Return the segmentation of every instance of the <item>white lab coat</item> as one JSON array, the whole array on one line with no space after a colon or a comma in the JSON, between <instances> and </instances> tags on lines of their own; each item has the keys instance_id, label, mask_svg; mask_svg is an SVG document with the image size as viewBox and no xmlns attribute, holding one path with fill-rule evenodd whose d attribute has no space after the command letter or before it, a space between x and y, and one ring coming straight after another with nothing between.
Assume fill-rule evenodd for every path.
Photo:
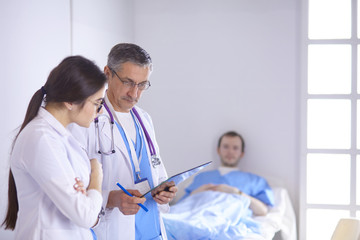
<instances>
[{"instance_id":1,"label":"white lab coat","mask_svg":"<svg viewBox=\"0 0 360 240\"><path fill-rule=\"evenodd\" d=\"M133 171L127 148L119 131L115 124L113 133L114 135L115 153L110 155L98 154L95 143L97 137L94 124L87 129L71 124L68 128L73 134L84 146L88 151L89 158L96 158L102 163L104 176L102 191L103 195L103 206L105 210L105 214L101 219L99 225L94 229L99 240L117 240L121 239L128 240L135 239L135 215L123 215L118 208L112 209L107 209L106 206L109 192L113 190L120 190L116 184L117 181L127 189L135 189ZM100 117L99 122L100 138L102 149L109 151L111 148L111 130L109 120L105 117ZM155 133L151 118L145 111L138 107L136 108L148 132L155 147L157 153L159 156L159 148L155 138ZM167 179L167 174L162 160L161 164L155 168L151 167L152 176L153 182L155 186ZM165 213L169 211L169 204L158 205L159 211ZM164 224L160 216L160 223L163 240L167 239ZM113 107L105 95L105 101L115 117ZM146 144L148 156L151 156L149 151L148 144ZM108 112L104 109L104 113L109 117ZM151 160L149 160L151 166Z\"/></svg>"},{"instance_id":2,"label":"white lab coat","mask_svg":"<svg viewBox=\"0 0 360 240\"><path fill-rule=\"evenodd\" d=\"M87 187L91 169L89 159L77 140L73 138L70 132L47 111L41 107L36 117L26 126L18 137L11 157L10 166L16 183L19 206L18 218L15 229L15 238L20 240L27 239L36 239L57 240L72 239L77 240L82 239L91 240L92 236L90 229L96 222L101 209L102 197L97 190L89 190L87 196L74 190L75 177L79 177Z\"/></svg>"}]
</instances>

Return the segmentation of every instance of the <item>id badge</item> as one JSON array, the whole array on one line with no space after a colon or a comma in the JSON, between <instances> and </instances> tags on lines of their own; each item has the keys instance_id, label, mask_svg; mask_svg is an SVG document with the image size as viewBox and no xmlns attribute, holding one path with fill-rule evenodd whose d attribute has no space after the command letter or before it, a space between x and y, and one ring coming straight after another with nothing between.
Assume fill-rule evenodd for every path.
<instances>
[{"instance_id":1,"label":"id badge","mask_svg":"<svg viewBox=\"0 0 360 240\"><path fill-rule=\"evenodd\" d=\"M142 178L142 179L135 181L135 189L137 189L140 193L142 195L149 191L151 190L149 189L151 189L148 181L147 178Z\"/></svg>"}]
</instances>

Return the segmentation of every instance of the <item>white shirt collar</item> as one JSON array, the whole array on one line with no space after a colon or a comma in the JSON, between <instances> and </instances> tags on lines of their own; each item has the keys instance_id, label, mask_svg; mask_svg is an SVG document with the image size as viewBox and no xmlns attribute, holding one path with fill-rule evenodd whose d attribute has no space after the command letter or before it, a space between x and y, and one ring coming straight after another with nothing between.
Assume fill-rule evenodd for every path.
<instances>
[{"instance_id":1,"label":"white shirt collar","mask_svg":"<svg viewBox=\"0 0 360 240\"><path fill-rule=\"evenodd\" d=\"M43 107L40 107L38 112L38 116L42 118L49 123L49 125L53 127L60 135L67 136L71 136L71 134L56 118Z\"/></svg>"},{"instance_id":2,"label":"white shirt collar","mask_svg":"<svg viewBox=\"0 0 360 240\"><path fill-rule=\"evenodd\" d=\"M229 173L230 172L234 171L238 171L241 170L237 167L230 167L220 166L219 169L218 169L221 175L225 175Z\"/></svg>"}]
</instances>

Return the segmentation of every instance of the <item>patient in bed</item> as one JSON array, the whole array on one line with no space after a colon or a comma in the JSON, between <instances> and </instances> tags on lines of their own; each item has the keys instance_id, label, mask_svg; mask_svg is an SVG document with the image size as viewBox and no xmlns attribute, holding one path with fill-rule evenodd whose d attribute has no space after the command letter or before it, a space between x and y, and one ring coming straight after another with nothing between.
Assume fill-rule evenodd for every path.
<instances>
[{"instance_id":1,"label":"patient in bed","mask_svg":"<svg viewBox=\"0 0 360 240\"><path fill-rule=\"evenodd\" d=\"M240 171L237 166L244 154L245 143L241 135L235 132L231 131L222 135L218 142L218 147L217 151L221 161L222 165L219 169L205 172L198 174L190 185L185 190L185 195L178 203L171 207L171 214L165 214L164 218L165 226L167 230L169 239L233 239L252 234L255 236L258 231L257 224L252 220L251 216L263 216L267 214L268 208L274 205L274 195L272 190L265 179L261 177L251 173ZM262 238L250 238L253 239L264 239Z\"/></svg>"},{"instance_id":2,"label":"patient in bed","mask_svg":"<svg viewBox=\"0 0 360 240\"><path fill-rule=\"evenodd\" d=\"M183 199L191 194L198 193L204 191L215 191L238 194L246 197L250 199L250 208L253 212L253 214L262 216L267 214L268 210L268 206L273 206L274 202L274 198L272 190L265 179L261 177L251 173L241 171L236 167L244 154L245 142L241 135L234 131L230 131L221 136L218 142L218 147L217 151L221 161L222 165L219 169L211 171L203 172L196 176L192 184L185 189L186 193Z\"/></svg>"}]
</instances>

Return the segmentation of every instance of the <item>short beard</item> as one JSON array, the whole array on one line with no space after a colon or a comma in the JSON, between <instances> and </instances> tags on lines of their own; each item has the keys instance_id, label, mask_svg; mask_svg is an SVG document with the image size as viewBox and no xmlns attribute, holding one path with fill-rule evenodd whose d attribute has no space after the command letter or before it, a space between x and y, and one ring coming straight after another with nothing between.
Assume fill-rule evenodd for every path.
<instances>
[{"instance_id":1,"label":"short beard","mask_svg":"<svg viewBox=\"0 0 360 240\"><path fill-rule=\"evenodd\" d=\"M224 167L233 167L231 168L237 167L238 163L239 165L240 157L237 161L232 164L225 163L225 160L224 162L222 158L221 161L221 162Z\"/></svg>"}]
</instances>

